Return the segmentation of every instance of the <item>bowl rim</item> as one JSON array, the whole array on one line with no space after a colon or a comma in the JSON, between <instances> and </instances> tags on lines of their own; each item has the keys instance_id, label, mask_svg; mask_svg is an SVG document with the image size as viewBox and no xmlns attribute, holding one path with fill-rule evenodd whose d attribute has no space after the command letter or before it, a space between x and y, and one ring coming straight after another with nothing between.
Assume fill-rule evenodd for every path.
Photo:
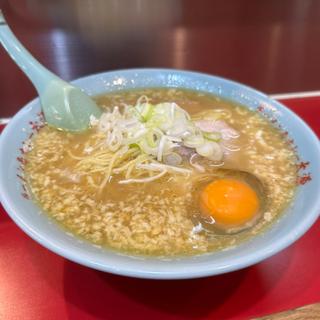
<instances>
[{"instance_id":1,"label":"bowl rim","mask_svg":"<svg viewBox=\"0 0 320 320\"><path fill-rule=\"evenodd\" d=\"M312 208L300 223L296 227L293 231L281 237L277 242L264 247L262 251L254 254L250 252L236 263L228 265L223 268L213 270L206 267L193 270L185 270L178 272L156 272L133 269L129 266L124 268L120 268L112 265L103 265L96 263L77 253L71 251L55 242L55 239L48 239L45 234L36 231L29 227L16 211L13 202L8 194L2 172L0 170L0 200L7 213L16 224L33 239L48 249L65 258L78 263L98 270L110 272L116 274L140 278L159 279L178 279L197 278L220 274L241 269L259 262L268 258L286 248L302 236L313 224L317 219L320 213L320 197L316 198ZM253 88L231 80L204 73L173 69L139 68L137 69L123 69L119 70L102 72L93 74L73 80L72 83L77 84L82 81L86 81L106 74L111 75L123 75L142 72L159 73L175 73L192 76L201 77L205 76L211 78L236 85L240 89L250 90L253 94L268 100L281 109L284 109L302 125L304 131L312 141L312 143L316 149L318 159L320 159L320 146L319 139L308 125L298 116L292 111L277 101L272 99L267 95ZM10 133L16 123L27 111L30 106L39 102L39 98L35 98L24 106L12 119L3 131L0 137L0 151L5 148L5 144L10 138Z\"/></svg>"}]
</instances>

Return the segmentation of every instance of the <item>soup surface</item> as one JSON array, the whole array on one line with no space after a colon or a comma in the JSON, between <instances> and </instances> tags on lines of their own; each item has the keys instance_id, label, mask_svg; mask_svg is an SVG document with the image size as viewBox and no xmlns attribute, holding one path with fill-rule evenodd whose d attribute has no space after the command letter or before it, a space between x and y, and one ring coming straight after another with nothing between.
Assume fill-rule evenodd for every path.
<instances>
[{"instance_id":1,"label":"soup surface","mask_svg":"<svg viewBox=\"0 0 320 320\"><path fill-rule=\"evenodd\" d=\"M134 105L140 96L146 96L153 105L163 102L173 102L188 112L194 120L205 126L208 116L228 125L227 130L229 134L224 141L217 139L223 151L223 158L204 158L194 153L194 161L187 161L177 166L181 171L172 171L170 166L159 174L157 164L145 165L146 157L134 142L130 144L130 149L111 151L105 146L106 134L97 131L97 125L82 134L71 134L45 126L32 138L30 150L26 154L25 176L32 196L44 211L70 233L100 246L130 254L157 256L175 256L192 255L230 248L257 235L274 222L293 199L297 177L296 156L280 130L274 127L258 113L208 94L178 89L145 89L107 94L96 98L98 104L109 113L113 111L115 106ZM212 206L225 206L223 190L231 191L240 187L243 197L236 209L227 203L227 214L237 210L232 218L219 215ZM255 219L247 218L250 210L256 211L258 206L260 210ZM259 179L258 183L246 181L252 179L242 172L249 172ZM207 210L207 217L198 219L201 205ZM189 155L177 156L175 152L172 161L184 159ZM157 133L151 134L151 146L155 141ZM244 223L245 228L241 229L237 223ZM220 179L219 183L211 184L215 179ZM212 221L213 229L208 221L208 216ZM183 148L187 154L191 148ZM171 143L179 144L178 138ZM227 231L228 222L232 232Z\"/></svg>"}]
</instances>

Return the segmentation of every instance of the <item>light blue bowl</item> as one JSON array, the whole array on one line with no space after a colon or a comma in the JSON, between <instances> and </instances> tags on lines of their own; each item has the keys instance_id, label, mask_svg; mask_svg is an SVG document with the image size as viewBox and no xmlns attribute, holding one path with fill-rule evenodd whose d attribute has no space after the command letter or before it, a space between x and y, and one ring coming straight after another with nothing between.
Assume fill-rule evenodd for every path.
<instances>
[{"instance_id":1,"label":"light blue bowl","mask_svg":"<svg viewBox=\"0 0 320 320\"><path fill-rule=\"evenodd\" d=\"M300 158L306 161L311 161L308 169L313 179L304 186L300 186L293 204L285 213L267 232L249 241L229 250L194 257L174 259L166 261L153 258L133 257L106 250L102 250L68 235L54 223L47 218L35 204L21 195L22 191L21 183L17 176L19 148L30 132L28 128L28 123L35 120L40 109L39 99L33 100L17 113L7 126L1 136L0 145L0 189L1 201L7 212L19 227L35 240L50 250L64 257L80 264L100 270L123 275L143 278L164 279L176 279L201 277L220 274L243 268L259 262L286 248L304 234L316 220L320 212L320 177L319 173L320 153L320 146L317 137L303 121L287 108L263 94L243 85L217 77L198 73L173 70L157 69L134 69L109 72L93 75L76 80L74 83L83 88L90 94L94 95L117 90L146 87L182 87L211 93L245 105L252 109L256 109L262 105L270 113L276 117L281 125L295 141Z\"/></svg>"}]
</instances>

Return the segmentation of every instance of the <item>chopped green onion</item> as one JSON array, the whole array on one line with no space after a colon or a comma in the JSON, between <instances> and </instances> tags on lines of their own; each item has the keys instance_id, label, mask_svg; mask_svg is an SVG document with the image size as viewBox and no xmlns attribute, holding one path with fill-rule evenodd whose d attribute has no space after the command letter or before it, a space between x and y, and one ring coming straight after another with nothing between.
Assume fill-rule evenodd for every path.
<instances>
[{"instance_id":1,"label":"chopped green onion","mask_svg":"<svg viewBox=\"0 0 320 320\"><path fill-rule=\"evenodd\" d=\"M221 117L221 110L208 110L197 115L191 118L188 113L174 102L165 102L154 105L150 103L146 96L141 96L135 105L125 105L123 109L115 107L102 114L101 118L92 126L97 126L98 130L106 135L106 146L112 151L125 150L135 148L138 152L154 162L153 164L147 163L142 164L147 171L155 168L164 172L170 172L174 169L176 172L189 171L191 170L177 167L183 163L185 157L175 152L177 149L188 149L193 155L190 159L190 165L201 171L205 170L199 164L192 161L194 155L201 156L213 161L222 161L225 150L232 151L238 151L232 144L225 145L225 141L239 137L238 132L231 128L223 121L215 121ZM195 120L199 118L199 122Z\"/></svg>"},{"instance_id":2,"label":"chopped green onion","mask_svg":"<svg viewBox=\"0 0 320 320\"><path fill-rule=\"evenodd\" d=\"M147 121L146 126L150 128L156 127L160 127L162 124L167 122L168 120L168 119L165 115L159 114L155 114Z\"/></svg>"},{"instance_id":3,"label":"chopped green onion","mask_svg":"<svg viewBox=\"0 0 320 320\"><path fill-rule=\"evenodd\" d=\"M188 136L184 141L184 145L191 148L195 148L199 146L200 146L205 143L204 137L201 135L191 135L193 136Z\"/></svg>"},{"instance_id":4,"label":"chopped green onion","mask_svg":"<svg viewBox=\"0 0 320 320\"><path fill-rule=\"evenodd\" d=\"M149 146L153 148L158 146L157 145L159 144L162 134L161 134L157 131L152 129L148 131L146 135L146 140Z\"/></svg>"},{"instance_id":5,"label":"chopped green onion","mask_svg":"<svg viewBox=\"0 0 320 320\"><path fill-rule=\"evenodd\" d=\"M207 139L213 141L218 142L220 141L222 136L221 133L217 132L207 133L208 132L203 132L203 136Z\"/></svg>"},{"instance_id":6,"label":"chopped green onion","mask_svg":"<svg viewBox=\"0 0 320 320\"><path fill-rule=\"evenodd\" d=\"M141 112L141 115L144 119L146 121L150 120L153 114L154 107L155 106L149 103L145 103L143 106L143 108Z\"/></svg>"}]
</instances>

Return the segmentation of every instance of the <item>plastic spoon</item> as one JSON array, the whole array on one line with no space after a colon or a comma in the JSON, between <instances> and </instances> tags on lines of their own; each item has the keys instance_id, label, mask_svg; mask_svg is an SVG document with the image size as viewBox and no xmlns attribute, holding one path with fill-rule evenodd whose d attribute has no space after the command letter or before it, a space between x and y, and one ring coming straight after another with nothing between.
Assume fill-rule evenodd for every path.
<instances>
[{"instance_id":1,"label":"plastic spoon","mask_svg":"<svg viewBox=\"0 0 320 320\"><path fill-rule=\"evenodd\" d=\"M0 42L15 62L29 78L35 87L39 95L45 117L48 124L60 129L77 132L82 131L88 128L90 121L90 116L100 117L101 111L93 100L79 88L75 87L64 81L43 66L28 52L14 35L7 24L1 10L0 11Z\"/></svg>"}]
</instances>

